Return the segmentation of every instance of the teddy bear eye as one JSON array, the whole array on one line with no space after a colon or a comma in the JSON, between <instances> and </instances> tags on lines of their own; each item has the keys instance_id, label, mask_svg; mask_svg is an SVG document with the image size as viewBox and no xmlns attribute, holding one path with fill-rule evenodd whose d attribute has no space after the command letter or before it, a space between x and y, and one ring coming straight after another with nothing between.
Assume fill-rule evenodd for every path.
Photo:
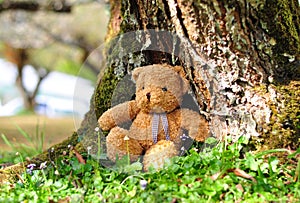
<instances>
[{"instance_id":1,"label":"teddy bear eye","mask_svg":"<svg viewBox=\"0 0 300 203\"><path fill-rule=\"evenodd\" d=\"M167 87L163 87L162 89L165 93L167 91Z\"/></svg>"},{"instance_id":2,"label":"teddy bear eye","mask_svg":"<svg viewBox=\"0 0 300 203\"><path fill-rule=\"evenodd\" d=\"M143 85L142 90L144 90L145 89Z\"/></svg>"}]
</instances>

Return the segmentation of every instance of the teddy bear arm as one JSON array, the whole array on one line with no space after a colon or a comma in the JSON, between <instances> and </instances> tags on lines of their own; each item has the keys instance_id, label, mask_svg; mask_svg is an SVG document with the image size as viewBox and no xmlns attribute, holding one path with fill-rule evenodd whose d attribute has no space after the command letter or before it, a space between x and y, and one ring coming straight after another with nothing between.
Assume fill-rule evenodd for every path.
<instances>
[{"instance_id":1,"label":"teddy bear arm","mask_svg":"<svg viewBox=\"0 0 300 203\"><path fill-rule=\"evenodd\" d=\"M186 109L181 109L182 123L182 127L188 131L189 135L191 138L197 140L195 141L200 141L202 142L208 137L209 133L208 123L205 118L196 112L192 110Z\"/></svg>"},{"instance_id":2,"label":"teddy bear arm","mask_svg":"<svg viewBox=\"0 0 300 203\"><path fill-rule=\"evenodd\" d=\"M105 112L101 115L101 116L98 121L99 125L102 130L109 130L116 126L116 124L113 118L112 114L110 110L109 110Z\"/></svg>"},{"instance_id":3,"label":"teddy bear arm","mask_svg":"<svg viewBox=\"0 0 300 203\"><path fill-rule=\"evenodd\" d=\"M98 121L101 129L104 130L109 130L116 126L128 121L133 120L131 119L135 118L139 111L139 109L137 106L135 101L133 100L134 101L130 101L123 103L119 104L113 107L102 114Z\"/></svg>"}]
</instances>

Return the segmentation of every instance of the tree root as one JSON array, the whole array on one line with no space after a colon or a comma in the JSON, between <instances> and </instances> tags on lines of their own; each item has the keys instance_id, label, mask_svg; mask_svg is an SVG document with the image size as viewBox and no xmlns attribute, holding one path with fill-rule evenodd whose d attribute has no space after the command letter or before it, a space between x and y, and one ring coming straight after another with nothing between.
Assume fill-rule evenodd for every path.
<instances>
[{"instance_id":1,"label":"tree root","mask_svg":"<svg viewBox=\"0 0 300 203\"><path fill-rule=\"evenodd\" d=\"M74 132L70 137L60 143L54 145L49 148L49 149L38 155L29 160L27 160L22 163L20 163L6 167L2 169L0 169L0 185L2 184L9 183L13 183L19 180L22 181L21 174L25 172L26 172L26 167L30 164L35 164L35 169L38 169L41 164L45 162L51 163L52 162L59 157L62 156L66 155L68 152L72 152L72 149L74 149L78 152L81 153L86 151L80 142L78 142L78 136L76 132Z\"/></svg>"}]
</instances>

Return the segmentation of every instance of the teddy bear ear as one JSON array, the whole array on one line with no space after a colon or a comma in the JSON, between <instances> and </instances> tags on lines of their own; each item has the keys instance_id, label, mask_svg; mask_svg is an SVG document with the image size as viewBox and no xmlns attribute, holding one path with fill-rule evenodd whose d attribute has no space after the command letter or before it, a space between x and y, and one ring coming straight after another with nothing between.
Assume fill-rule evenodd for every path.
<instances>
[{"instance_id":1,"label":"teddy bear ear","mask_svg":"<svg viewBox=\"0 0 300 203\"><path fill-rule=\"evenodd\" d=\"M178 74L185 80L186 80L186 75L184 70L183 67L179 66L166 66L171 69Z\"/></svg>"},{"instance_id":2,"label":"teddy bear ear","mask_svg":"<svg viewBox=\"0 0 300 203\"><path fill-rule=\"evenodd\" d=\"M176 72L182 77L184 78L185 77L185 73L183 67L179 66L172 66L172 69Z\"/></svg>"},{"instance_id":3,"label":"teddy bear ear","mask_svg":"<svg viewBox=\"0 0 300 203\"><path fill-rule=\"evenodd\" d=\"M187 92L191 89L190 88L189 82L186 78L186 75L184 70L182 66L171 66L167 64L163 64L162 66L166 68L168 68L174 71L175 72L181 77L182 81L182 92L186 93Z\"/></svg>"},{"instance_id":4,"label":"teddy bear ear","mask_svg":"<svg viewBox=\"0 0 300 203\"><path fill-rule=\"evenodd\" d=\"M188 80L186 78L182 78L182 84L183 92L185 92L185 93L189 91L190 90L190 86Z\"/></svg>"},{"instance_id":5,"label":"teddy bear ear","mask_svg":"<svg viewBox=\"0 0 300 203\"><path fill-rule=\"evenodd\" d=\"M142 71L143 67L138 67L140 68L135 68L132 73L132 79L136 82L139 76Z\"/></svg>"},{"instance_id":6,"label":"teddy bear ear","mask_svg":"<svg viewBox=\"0 0 300 203\"><path fill-rule=\"evenodd\" d=\"M173 66L172 69L180 75L182 79L183 92L185 92L189 91L190 87L189 82L186 78L186 75L184 71L183 67L179 66Z\"/></svg>"}]
</instances>

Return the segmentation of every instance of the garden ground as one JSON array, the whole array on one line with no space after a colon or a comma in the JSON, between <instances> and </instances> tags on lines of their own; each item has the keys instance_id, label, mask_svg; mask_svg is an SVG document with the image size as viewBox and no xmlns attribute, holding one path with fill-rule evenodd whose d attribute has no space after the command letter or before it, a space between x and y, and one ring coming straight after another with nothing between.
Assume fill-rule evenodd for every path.
<instances>
[{"instance_id":1,"label":"garden ground","mask_svg":"<svg viewBox=\"0 0 300 203\"><path fill-rule=\"evenodd\" d=\"M266 202L299 202L300 198L300 158L300 147L295 151L284 149L277 149L254 153L243 148L250 142L245 137L241 137L235 144L229 136L226 142L219 142L213 138L206 139L207 146L215 147L204 147L195 143L185 156L173 158L164 168L159 171L153 170L143 173L141 164L137 162L130 164L126 158L119 160L113 168L107 168L103 167L87 153L81 154L73 152L67 152L53 161L47 161L37 166L33 164L27 165L23 173L16 174L16 180L11 183L0 185L0 202L117 202L234 202L245 202L249 203ZM30 116L24 117L0 118L0 132L6 134L6 136L19 142L26 137L32 136L34 140L37 129L45 135L46 145L57 142L68 136L73 129L72 119L49 119L41 117ZM0 163L17 163L25 159L24 152L18 150L11 154L3 154ZM285 153L286 161L280 161L276 155ZM39 145L31 147L31 151L38 153ZM1 141L0 151L5 147L5 143ZM21 127L16 131L15 123ZM36 122L40 124L37 128ZM43 130L44 123L46 124Z\"/></svg>"}]
</instances>

